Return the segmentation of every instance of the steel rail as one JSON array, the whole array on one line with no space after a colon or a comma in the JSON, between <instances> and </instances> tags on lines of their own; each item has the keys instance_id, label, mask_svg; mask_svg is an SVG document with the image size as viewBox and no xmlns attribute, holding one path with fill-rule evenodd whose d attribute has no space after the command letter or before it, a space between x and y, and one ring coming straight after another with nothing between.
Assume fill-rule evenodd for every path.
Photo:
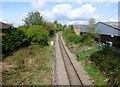
<instances>
[{"instance_id":1,"label":"steel rail","mask_svg":"<svg viewBox=\"0 0 120 87\"><path fill-rule=\"evenodd\" d=\"M58 37L59 46L60 46L61 54L62 55L62 59L63 59L64 64L70 85L74 85L74 84L72 84L71 79L74 79L70 77L69 75L70 72L69 71L67 68L66 64L65 64L64 54L66 54L68 58L68 61L70 61L70 63L74 71L73 72L75 72L76 76L78 76L76 78L78 78L79 79L79 82L80 84L78 84L78 85L81 85L82 87L84 87L83 83L82 82L71 60L70 57L67 52L61 39L60 35ZM63 49L65 52L62 51ZM77 85L77 84L76 85Z\"/></svg>"}]
</instances>

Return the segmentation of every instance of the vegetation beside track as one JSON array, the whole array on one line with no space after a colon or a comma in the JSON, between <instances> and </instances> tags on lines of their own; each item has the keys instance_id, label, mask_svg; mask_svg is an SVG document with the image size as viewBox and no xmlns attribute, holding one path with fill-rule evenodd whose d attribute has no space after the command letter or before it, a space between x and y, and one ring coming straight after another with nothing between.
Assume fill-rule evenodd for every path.
<instances>
[{"instance_id":1,"label":"vegetation beside track","mask_svg":"<svg viewBox=\"0 0 120 87\"><path fill-rule=\"evenodd\" d=\"M2 40L2 60L1 62L3 63L2 78L3 84L1 85L51 85L52 77L51 78L52 74L53 56L54 47L49 45L51 40L54 41L55 30L56 31L60 30L56 28L58 28L57 26L55 29L55 24L53 23L46 22L40 14L40 13L36 11L37 12L32 12L28 13L28 14L24 21L26 23L22 26L20 26L16 29L10 29L10 31L7 31L3 37ZM57 22L56 24L60 26L58 27L61 28L61 27Z\"/></svg>"},{"instance_id":2,"label":"vegetation beside track","mask_svg":"<svg viewBox=\"0 0 120 87\"><path fill-rule=\"evenodd\" d=\"M93 48L92 49L85 51L83 51L77 54L77 60L81 62L82 62L83 65L85 70L90 77L95 81L92 82L96 85L106 85L107 84L107 80L108 80L101 72L98 67L97 68L93 61L90 60L90 56L94 53L100 50L101 49Z\"/></svg>"},{"instance_id":3,"label":"vegetation beside track","mask_svg":"<svg viewBox=\"0 0 120 87\"><path fill-rule=\"evenodd\" d=\"M70 27L65 27L63 31L62 32L63 37L67 46L70 50L72 52L76 54L80 51L86 49L90 47L94 47L95 42L93 38L90 37L86 34L82 35L84 36L79 36L75 34L73 27L69 26Z\"/></svg>"},{"instance_id":4,"label":"vegetation beside track","mask_svg":"<svg viewBox=\"0 0 120 87\"><path fill-rule=\"evenodd\" d=\"M51 85L52 77L52 70L53 58L53 54L54 48L53 46L49 46L41 48L39 45L32 45L26 48L22 48L19 50L13 53L13 55L9 56L8 57L4 59L3 63L3 67L2 76L3 85L12 85L10 84L15 85Z\"/></svg>"},{"instance_id":5,"label":"vegetation beside track","mask_svg":"<svg viewBox=\"0 0 120 87\"><path fill-rule=\"evenodd\" d=\"M94 84L99 85L120 85L120 61L119 56L120 58L119 54L113 51L113 48L109 47L106 47L102 49L98 49L95 45L95 44L92 38L87 35L79 36L75 34L74 30L70 27L66 27L63 31L62 34L64 39L66 43L66 46L69 48L71 52L75 53L77 56L77 60L82 62L83 65L85 70L94 81Z\"/></svg>"}]
</instances>

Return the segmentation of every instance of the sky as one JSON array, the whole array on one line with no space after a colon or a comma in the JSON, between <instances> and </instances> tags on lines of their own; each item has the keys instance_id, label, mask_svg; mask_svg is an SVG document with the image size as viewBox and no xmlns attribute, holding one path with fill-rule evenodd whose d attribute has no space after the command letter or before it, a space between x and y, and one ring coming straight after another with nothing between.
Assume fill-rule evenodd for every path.
<instances>
[{"instance_id":1,"label":"sky","mask_svg":"<svg viewBox=\"0 0 120 87\"><path fill-rule=\"evenodd\" d=\"M118 1L120 0L108 0L110 1L102 0L50 0L52 1L48 0L2 0L0 3L0 12L3 14L0 14L0 21L7 23L10 23L14 25L15 26L20 26L24 24L23 19L28 16L26 15L30 12L35 11L39 11L42 16L43 16L46 21L48 21L52 22L56 20L57 21L60 23L69 25L70 24L77 24L75 25L82 24L87 24L90 18L94 18L98 23L100 21L109 22L107 21L112 22L118 21Z\"/></svg>"}]
</instances>

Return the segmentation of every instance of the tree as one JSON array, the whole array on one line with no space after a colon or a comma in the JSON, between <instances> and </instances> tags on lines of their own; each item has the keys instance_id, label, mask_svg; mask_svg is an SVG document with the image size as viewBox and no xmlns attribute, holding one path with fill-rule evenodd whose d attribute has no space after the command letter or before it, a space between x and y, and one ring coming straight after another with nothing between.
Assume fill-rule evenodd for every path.
<instances>
[{"instance_id":1,"label":"tree","mask_svg":"<svg viewBox=\"0 0 120 87\"><path fill-rule=\"evenodd\" d=\"M96 25L95 27L96 22L95 19L91 18L89 19L88 32L91 33L95 33L95 29Z\"/></svg>"},{"instance_id":2,"label":"tree","mask_svg":"<svg viewBox=\"0 0 120 87\"><path fill-rule=\"evenodd\" d=\"M55 26L56 30L56 32L61 31L63 28L62 24L57 22L58 21L54 21Z\"/></svg>"},{"instance_id":3,"label":"tree","mask_svg":"<svg viewBox=\"0 0 120 87\"><path fill-rule=\"evenodd\" d=\"M37 25L42 25L44 21L43 17L41 15L38 11L34 11L36 12L32 12L28 13L27 17L23 20L26 26Z\"/></svg>"},{"instance_id":4,"label":"tree","mask_svg":"<svg viewBox=\"0 0 120 87\"><path fill-rule=\"evenodd\" d=\"M51 22L44 22L44 26L48 29L46 30L55 30L55 24Z\"/></svg>"},{"instance_id":5,"label":"tree","mask_svg":"<svg viewBox=\"0 0 120 87\"><path fill-rule=\"evenodd\" d=\"M96 26L96 22L95 19L91 18L89 19L88 32L90 34L88 34L90 38L94 38L92 37L96 38L100 38L99 37L98 31L95 30Z\"/></svg>"},{"instance_id":6,"label":"tree","mask_svg":"<svg viewBox=\"0 0 120 87\"><path fill-rule=\"evenodd\" d=\"M34 25L30 26L27 30L27 33L26 34L29 39L30 37L31 43L38 43L42 46L46 46L48 44L48 40L49 36L48 37L49 34L47 30L48 29L44 29L46 28L40 25Z\"/></svg>"},{"instance_id":7,"label":"tree","mask_svg":"<svg viewBox=\"0 0 120 87\"><path fill-rule=\"evenodd\" d=\"M54 33L55 29L55 24L51 22L44 22L44 26L49 32L49 36L54 36L55 32Z\"/></svg>"},{"instance_id":8,"label":"tree","mask_svg":"<svg viewBox=\"0 0 120 87\"><path fill-rule=\"evenodd\" d=\"M54 24L57 24L57 21L54 21Z\"/></svg>"}]
</instances>

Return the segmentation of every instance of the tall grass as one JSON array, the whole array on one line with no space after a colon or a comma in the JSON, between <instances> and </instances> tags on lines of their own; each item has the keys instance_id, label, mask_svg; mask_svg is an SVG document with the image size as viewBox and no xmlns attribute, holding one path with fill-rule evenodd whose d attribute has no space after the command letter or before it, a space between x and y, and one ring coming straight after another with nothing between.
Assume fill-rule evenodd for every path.
<instances>
[{"instance_id":1,"label":"tall grass","mask_svg":"<svg viewBox=\"0 0 120 87\"><path fill-rule=\"evenodd\" d=\"M11 85L9 84L16 85L51 85L52 73L52 60L54 48L50 46L51 47L47 47L49 46L42 48L38 45L34 45L30 46L26 48L22 48L19 50L13 53L14 54L10 56L5 59L4 59L3 63L7 63L5 64L7 65L3 66L2 77L3 85Z\"/></svg>"},{"instance_id":2,"label":"tall grass","mask_svg":"<svg viewBox=\"0 0 120 87\"><path fill-rule=\"evenodd\" d=\"M91 54L95 53L96 52L100 50L96 48L92 48L92 49L85 51L83 51L77 54L77 60L82 62L83 65L85 70L87 73L94 81L93 81L95 85L106 85L107 83L107 78L104 77L101 72L91 60L90 58Z\"/></svg>"}]
</instances>

